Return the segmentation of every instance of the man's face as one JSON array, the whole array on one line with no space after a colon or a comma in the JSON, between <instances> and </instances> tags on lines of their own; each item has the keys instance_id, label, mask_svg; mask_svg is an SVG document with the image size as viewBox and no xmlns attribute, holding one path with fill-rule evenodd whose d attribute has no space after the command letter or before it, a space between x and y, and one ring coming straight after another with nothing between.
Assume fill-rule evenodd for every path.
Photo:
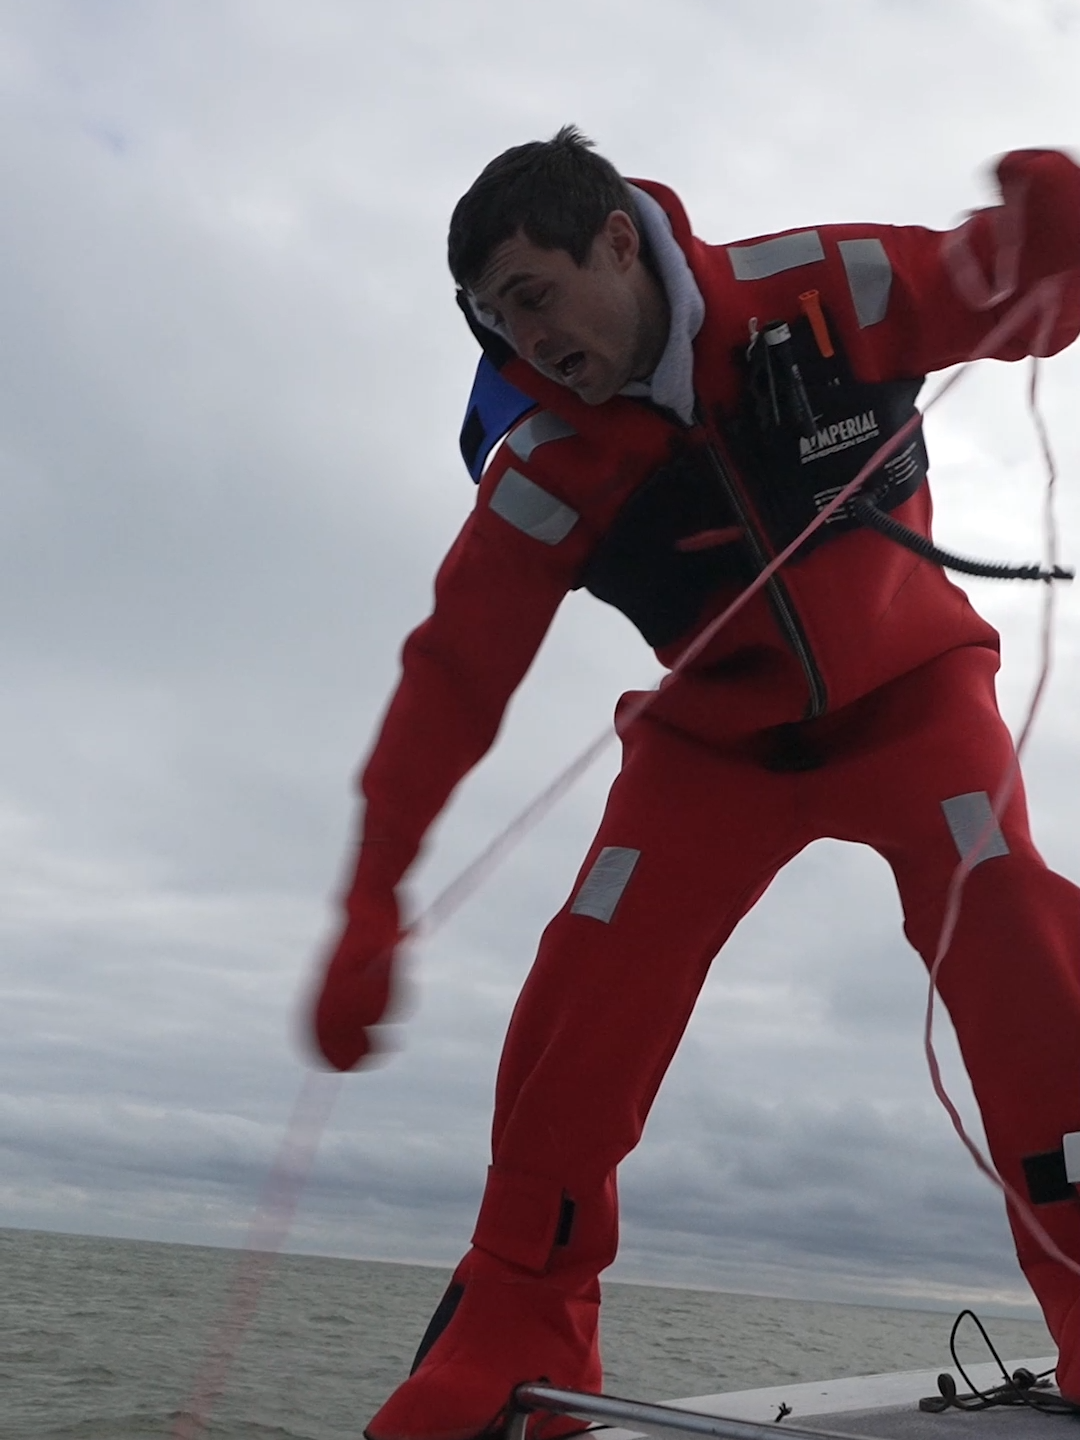
<instances>
[{"instance_id":1,"label":"man's face","mask_svg":"<svg viewBox=\"0 0 1080 1440\"><path fill-rule=\"evenodd\" d=\"M609 216L582 266L578 266L567 251L539 248L520 231L495 249L479 279L469 293L482 322L500 326L517 353L543 375L571 389L586 403L597 406L618 393L629 380L647 374L656 362L656 336L646 333L641 287L648 282L639 255L639 238L630 217L618 210Z\"/></svg>"}]
</instances>

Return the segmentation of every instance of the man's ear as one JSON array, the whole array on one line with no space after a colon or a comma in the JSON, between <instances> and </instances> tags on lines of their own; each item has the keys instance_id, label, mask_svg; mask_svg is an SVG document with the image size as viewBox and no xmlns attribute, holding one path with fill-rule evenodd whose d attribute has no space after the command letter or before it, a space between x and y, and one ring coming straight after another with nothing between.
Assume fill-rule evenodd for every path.
<instances>
[{"instance_id":1,"label":"man's ear","mask_svg":"<svg viewBox=\"0 0 1080 1440\"><path fill-rule=\"evenodd\" d=\"M630 269L639 256L641 248L640 236L633 220L627 212L622 210L614 210L608 214L598 238L604 243L618 271L624 273Z\"/></svg>"}]
</instances>

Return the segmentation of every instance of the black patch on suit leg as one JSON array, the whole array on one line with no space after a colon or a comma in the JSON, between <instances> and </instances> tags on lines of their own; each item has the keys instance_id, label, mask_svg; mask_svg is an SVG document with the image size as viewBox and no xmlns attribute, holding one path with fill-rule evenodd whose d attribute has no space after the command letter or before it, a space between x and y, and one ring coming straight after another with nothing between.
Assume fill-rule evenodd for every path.
<instances>
[{"instance_id":1,"label":"black patch on suit leg","mask_svg":"<svg viewBox=\"0 0 1080 1440\"><path fill-rule=\"evenodd\" d=\"M465 1287L460 1283L454 1282L448 1288L441 1299L428 1324L417 1351L410 1370L410 1376L417 1370L429 1351L451 1321L463 1296Z\"/></svg>"},{"instance_id":2,"label":"black patch on suit leg","mask_svg":"<svg viewBox=\"0 0 1080 1440\"><path fill-rule=\"evenodd\" d=\"M1021 1161L1030 1199L1034 1205L1051 1204L1078 1198L1076 1188L1067 1178L1063 1149L1023 1157Z\"/></svg>"},{"instance_id":3,"label":"black patch on suit leg","mask_svg":"<svg viewBox=\"0 0 1080 1440\"><path fill-rule=\"evenodd\" d=\"M564 1195L562 1199L555 1240L555 1246L560 1247L566 1247L570 1242L576 1210L576 1204L569 1196Z\"/></svg>"}]
</instances>

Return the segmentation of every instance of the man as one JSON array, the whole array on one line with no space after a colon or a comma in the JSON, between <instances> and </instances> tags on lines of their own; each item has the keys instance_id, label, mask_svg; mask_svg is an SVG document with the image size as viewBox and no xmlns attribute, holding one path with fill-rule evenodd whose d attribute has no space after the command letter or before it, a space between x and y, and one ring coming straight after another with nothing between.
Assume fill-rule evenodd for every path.
<instances>
[{"instance_id":1,"label":"man","mask_svg":"<svg viewBox=\"0 0 1080 1440\"><path fill-rule=\"evenodd\" d=\"M570 1388L599 1389L598 1275L617 1252L616 1166L634 1145L714 955L781 866L813 840L827 836L872 844L894 868L910 942L930 960L941 932L947 886L960 857L979 847L941 979L999 1171L1025 1196L1064 1253L1080 1258L1080 1202L1066 1175L1062 1138L1080 1130L1080 891L1047 869L1032 845L1019 785L995 825L990 802L1014 754L994 700L998 637L941 569L948 557L931 545L925 448L914 429L845 508L824 524L643 711L630 696L616 715L625 755L599 831L567 903L548 928L512 1020L498 1076L491 1168L472 1244L424 1338L416 1369L369 1424L370 1440L464 1440L496 1430L513 1384L540 1376ZM1033 303L1029 318L995 348L999 359L1056 352L1080 332L1080 169L1056 151L1013 152L997 165L1003 201L948 234L875 225L821 226L719 247L695 239L676 196L659 184L626 181L571 127L493 160L455 208L448 251L462 306L486 353L462 442L479 484L477 504L439 572L433 615L405 642L402 677L361 780L367 814L344 926L315 1013L318 1043L330 1064L346 1070L362 1062L387 1003L400 921L394 893L450 792L491 745L506 706L568 589L583 586L627 613L667 667L911 417L924 375L968 358L1014 301ZM1019 1257L1059 1344L1061 1386L1080 1399L1080 1277L1037 1246L1012 1215ZM564 1435L573 1422L545 1421L537 1432ZM509 434L484 470L484 457L509 424Z\"/></svg>"}]
</instances>

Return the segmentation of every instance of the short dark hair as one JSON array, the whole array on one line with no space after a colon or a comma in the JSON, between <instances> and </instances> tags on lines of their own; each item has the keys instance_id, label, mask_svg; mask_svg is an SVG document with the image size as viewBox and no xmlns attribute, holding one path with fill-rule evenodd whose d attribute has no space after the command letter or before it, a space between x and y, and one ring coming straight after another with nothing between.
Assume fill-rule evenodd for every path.
<instances>
[{"instance_id":1,"label":"short dark hair","mask_svg":"<svg viewBox=\"0 0 1080 1440\"><path fill-rule=\"evenodd\" d=\"M623 209L637 222L632 190L612 164L594 152L593 145L574 125L563 126L550 141L532 142L508 149L488 164L455 206L449 228L447 260L457 284L466 287L479 277L494 249L519 231L540 248L567 250L578 267L584 263L592 244L611 212Z\"/></svg>"}]
</instances>

